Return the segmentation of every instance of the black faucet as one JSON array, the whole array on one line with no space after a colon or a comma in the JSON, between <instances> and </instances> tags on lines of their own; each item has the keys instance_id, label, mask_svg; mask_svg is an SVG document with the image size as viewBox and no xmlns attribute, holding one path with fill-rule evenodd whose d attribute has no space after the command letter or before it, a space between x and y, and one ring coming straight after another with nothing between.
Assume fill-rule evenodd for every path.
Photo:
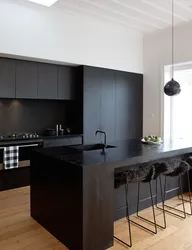
<instances>
[{"instance_id":1,"label":"black faucet","mask_svg":"<svg viewBox=\"0 0 192 250\"><path fill-rule=\"evenodd\" d=\"M106 140L107 142L106 133L103 131L97 130L95 133L96 136L98 133L104 134L104 148L108 147L107 146Z\"/></svg>"}]
</instances>

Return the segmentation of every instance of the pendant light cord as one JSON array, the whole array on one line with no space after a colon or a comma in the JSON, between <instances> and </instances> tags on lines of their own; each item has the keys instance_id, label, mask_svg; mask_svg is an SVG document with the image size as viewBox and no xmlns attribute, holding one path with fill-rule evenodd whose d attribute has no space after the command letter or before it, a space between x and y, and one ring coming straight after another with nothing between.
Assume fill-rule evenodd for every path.
<instances>
[{"instance_id":1,"label":"pendant light cord","mask_svg":"<svg viewBox=\"0 0 192 250\"><path fill-rule=\"evenodd\" d=\"M172 0L172 80L174 77L174 0Z\"/></svg>"}]
</instances>

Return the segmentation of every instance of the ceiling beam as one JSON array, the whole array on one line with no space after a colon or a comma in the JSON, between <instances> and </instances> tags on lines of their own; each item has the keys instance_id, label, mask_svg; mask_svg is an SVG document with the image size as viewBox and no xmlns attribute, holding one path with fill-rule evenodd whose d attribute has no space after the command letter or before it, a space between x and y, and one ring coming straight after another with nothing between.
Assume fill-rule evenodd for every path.
<instances>
[{"instance_id":1,"label":"ceiling beam","mask_svg":"<svg viewBox=\"0 0 192 250\"><path fill-rule=\"evenodd\" d=\"M81 6L72 4L68 2L62 2L61 5L64 6L64 5L73 9L76 9L78 11L82 11L88 14L92 17L92 15L96 16L103 19L110 21L116 24L116 25L120 24L127 28L131 29L135 31L136 28L137 32L137 33L144 34L142 33L146 32L144 33L152 31L148 28L143 28L137 25L129 23L122 21L117 18L113 18L109 16L100 14L99 13L88 9ZM64 9L67 10L67 8Z\"/></svg>"},{"instance_id":2,"label":"ceiling beam","mask_svg":"<svg viewBox=\"0 0 192 250\"><path fill-rule=\"evenodd\" d=\"M168 10L164 8L149 0L142 0L143 2L144 3L149 5L156 9L157 9L163 12L167 13L171 15L172 13L171 9L169 10ZM185 22L189 21L189 20L188 18L184 18L184 17L179 15L175 13L174 12L174 16L181 20Z\"/></svg>"},{"instance_id":3,"label":"ceiling beam","mask_svg":"<svg viewBox=\"0 0 192 250\"><path fill-rule=\"evenodd\" d=\"M181 2L175 1L175 4L184 9L190 12L192 12L192 8L190 8L190 7L183 4Z\"/></svg>"},{"instance_id":4,"label":"ceiling beam","mask_svg":"<svg viewBox=\"0 0 192 250\"><path fill-rule=\"evenodd\" d=\"M122 2L119 0L112 0L113 2L118 4L124 7L135 11L144 15L148 17L150 17L157 20L167 24L171 24L171 21L164 20L164 19L151 14L149 12L143 11L143 10L136 7L134 7L130 5L127 3Z\"/></svg>"},{"instance_id":5,"label":"ceiling beam","mask_svg":"<svg viewBox=\"0 0 192 250\"><path fill-rule=\"evenodd\" d=\"M125 18L134 20L144 25L145 25L159 29L163 29L163 27L152 23L147 21L143 20L140 19L126 14L121 12L108 7L98 3L99 2L94 1L94 2L90 0L80 0L87 3L97 8L103 9L113 13L117 15L124 16Z\"/></svg>"}]
</instances>

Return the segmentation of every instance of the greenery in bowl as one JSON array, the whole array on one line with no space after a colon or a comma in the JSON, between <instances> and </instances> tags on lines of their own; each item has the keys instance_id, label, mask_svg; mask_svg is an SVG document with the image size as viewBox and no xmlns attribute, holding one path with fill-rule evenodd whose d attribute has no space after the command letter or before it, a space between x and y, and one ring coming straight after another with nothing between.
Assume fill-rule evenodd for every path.
<instances>
[{"instance_id":1,"label":"greenery in bowl","mask_svg":"<svg viewBox=\"0 0 192 250\"><path fill-rule=\"evenodd\" d=\"M150 136L145 136L144 138L145 142L161 142L162 140L163 139L159 136L149 135Z\"/></svg>"}]
</instances>

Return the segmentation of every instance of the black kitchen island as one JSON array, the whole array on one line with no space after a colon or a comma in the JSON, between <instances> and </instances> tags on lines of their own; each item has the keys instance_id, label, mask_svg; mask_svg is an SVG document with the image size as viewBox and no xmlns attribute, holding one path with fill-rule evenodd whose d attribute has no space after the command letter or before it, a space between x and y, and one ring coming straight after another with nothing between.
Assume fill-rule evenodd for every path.
<instances>
[{"instance_id":1,"label":"black kitchen island","mask_svg":"<svg viewBox=\"0 0 192 250\"><path fill-rule=\"evenodd\" d=\"M188 154L192 153L192 144L190 141L178 140L173 141L167 140L161 145L154 145L154 146L143 144L138 140L128 140L126 141L118 141L111 143L115 148L106 149L106 154L103 154L102 150L85 151L82 146L72 147L60 147L40 149L33 152L31 163L31 216L71 250L103 250L109 248L113 245L113 228L115 208L114 172L122 172L131 167L143 165L160 160L170 158L181 158ZM133 199L137 191L133 188L130 193ZM133 206L132 212L135 211Z\"/></svg>"}]
</instances>

